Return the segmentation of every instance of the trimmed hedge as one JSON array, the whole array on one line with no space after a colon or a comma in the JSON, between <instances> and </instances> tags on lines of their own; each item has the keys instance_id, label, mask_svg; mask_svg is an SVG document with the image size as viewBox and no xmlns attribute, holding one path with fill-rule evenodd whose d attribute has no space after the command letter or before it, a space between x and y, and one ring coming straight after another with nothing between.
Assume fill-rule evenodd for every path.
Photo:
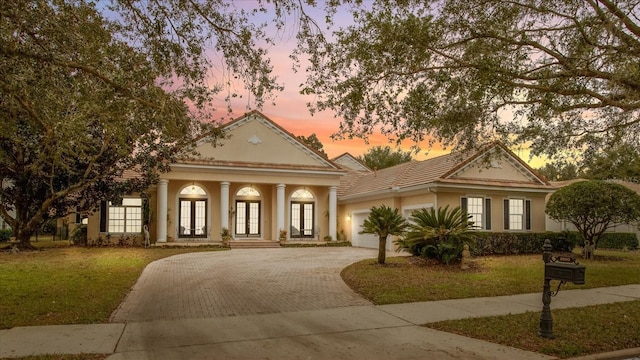
<instances>
[{"instance_id":1,"label":"trimmed hedge","mask_svg":"<svg viewBox=\"0 0 640 360\"><path fill-rule=\"evenodd\" d=\"M614 249L624 249L625 247L629 250L634 250L638 249L638 239L634 233L604 233L600 239L597 244L597 248Z\"/></svg>"},{"instance_id":2,"label":"trimmed hedge","mask_svg":"<svg viewBox=\"0 0 640 360\"><path fill-rule=\"evenodd\" d=\"M476 256L499 255L528 254L542 253L542 249L545 239L550 239L553 247L553 251L560 252L570 252L577 245L579 237L577 233L573 232L556 232L534 233L522 233L510 232L506 233L490 232L479 232L475 234L475 240L469 244L471 255Z\"/></svg>"}]
</instances>

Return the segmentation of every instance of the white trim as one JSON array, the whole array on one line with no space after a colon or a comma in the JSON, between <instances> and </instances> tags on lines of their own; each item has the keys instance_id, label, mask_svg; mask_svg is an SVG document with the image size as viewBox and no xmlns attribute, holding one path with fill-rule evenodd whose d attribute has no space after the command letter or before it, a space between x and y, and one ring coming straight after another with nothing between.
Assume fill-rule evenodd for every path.
<instances>
[{"instance_id":1,"label":"white trim","mask_svg":"<svg viewBox=\"0 0 640 360\"><path fill-rule=\"evenodd\" d=\"M204 170L228 170L236 172L247 172L251 173L262 172L284 173L297 174L331 175L345 175L347 171L334 169L328 170L315 170L293 169L262 168L240 167L229 166L211 165L183 164L170 164L171 167L188 169L195 170L193 169Z\"/></svg>"},{"instance_id":2,"label":"white trim","mask_svg":"<svg viewBox=\"0 0 640 360\"><path fill-rule=\"evenodd\" d=\"M500 156L500 159L505 161L511 165L522 175L526 178L542 185L546 185L541 179L524 166L515 158L509 153L500 147L496 146L480 155L476 158L455 171L447 176L445 179L452 178L457 174L480 162L484 162L485 157L496 156ZM498 150L501 154L497 154ZM493 164L494 160L490 163Z\"/></svg>"}]
</instances>

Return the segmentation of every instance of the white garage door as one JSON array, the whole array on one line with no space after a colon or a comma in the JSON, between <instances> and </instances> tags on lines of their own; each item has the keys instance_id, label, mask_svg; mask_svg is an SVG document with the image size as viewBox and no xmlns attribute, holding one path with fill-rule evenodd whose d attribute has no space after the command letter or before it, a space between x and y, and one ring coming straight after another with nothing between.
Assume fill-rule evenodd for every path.
<instances>
[{"instance_id":1,"label":"white garage door","mask_svg":"<svg viewBox=\"0 0 640 360\"><path fill-rule=\"evenodd\" d=\"M352 234L352 246L357 247L372 248L377 249L378 247L379 240L377 235L369 234L358 234L362 230L361 226L369 214L367 213L357 213L353 214L352 221L352 227L353 225ZM388 237L386 247L387 251L393 251L393 237Z\"/></svg>"}]
</instances>

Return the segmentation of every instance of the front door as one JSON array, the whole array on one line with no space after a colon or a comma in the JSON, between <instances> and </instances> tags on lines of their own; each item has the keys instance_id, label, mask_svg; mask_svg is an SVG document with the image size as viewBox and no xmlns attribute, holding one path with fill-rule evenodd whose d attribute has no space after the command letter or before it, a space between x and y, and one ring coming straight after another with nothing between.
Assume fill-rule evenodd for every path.
<instances>
[{"instance_id":1,"label":"front door","mask_svg":"<svg viewBox=\"0 0 640 360\"><path fill-rule=\"evenodd\" d=\"M206 212L207 208L207 199L180 199L180 212L179 219L180 217L179 230L180 232L179 237L184 238L203 238L207 236L207 216Z\"/></svg>"},{"instance_id":2,"label":"front door","mask_svg":"<svg viewBox=\"0 0 640 360\"><path fill-rule=\"evenodd\" d=\"M291 202L291 238L313 238L314 234L314 203L310 202Z\"/></svg>"},{"instance_id":3,"label":"front door","mask_svg":"<svg viewBox=\"0 0 640 360\"><path fill-rule=\"evenodd\" d=\"M235 220L236 230L236 237L260 237L260 201L250 201L238 200L236 203L236 216Z\"/></svg>"}]
</instances>

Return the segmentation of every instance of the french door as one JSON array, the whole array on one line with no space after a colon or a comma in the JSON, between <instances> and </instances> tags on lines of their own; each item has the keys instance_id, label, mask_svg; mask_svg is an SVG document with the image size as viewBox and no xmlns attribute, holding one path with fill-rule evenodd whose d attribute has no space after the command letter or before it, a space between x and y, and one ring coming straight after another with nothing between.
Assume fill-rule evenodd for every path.
<instances>
[{"instance_id":1,"label":"french door","mask_svg":"<svg viewBox=\"0 0 640 360\"><path fill-rule=\"evenodd\" d=\"M312 238L314 235L314 203L308 202L291 202L291 232L290 236L293 238Z\"/></svg>"},{"instance_id":2,"label":"french door","mask_svg":"<svg viewBox=\"0 0 640 360\"><path fill-rule=\"evenodd\" d=\"M236 237L256 237L260 236L260 215L261 217L260 201L252 201L238 200L236 204L235 229Z\"/></svg>"},{"instance_id":3,"label":"french door","mask_svg":"<svg viewBox=\"0 0 640 360\"><path fill-rule=\"evenodd\" d=\"M184 238L188 237L195 238L203 238L207 236L207 199L180 199L179 230L179 237Z\"/></svg>"}]
</instances>

